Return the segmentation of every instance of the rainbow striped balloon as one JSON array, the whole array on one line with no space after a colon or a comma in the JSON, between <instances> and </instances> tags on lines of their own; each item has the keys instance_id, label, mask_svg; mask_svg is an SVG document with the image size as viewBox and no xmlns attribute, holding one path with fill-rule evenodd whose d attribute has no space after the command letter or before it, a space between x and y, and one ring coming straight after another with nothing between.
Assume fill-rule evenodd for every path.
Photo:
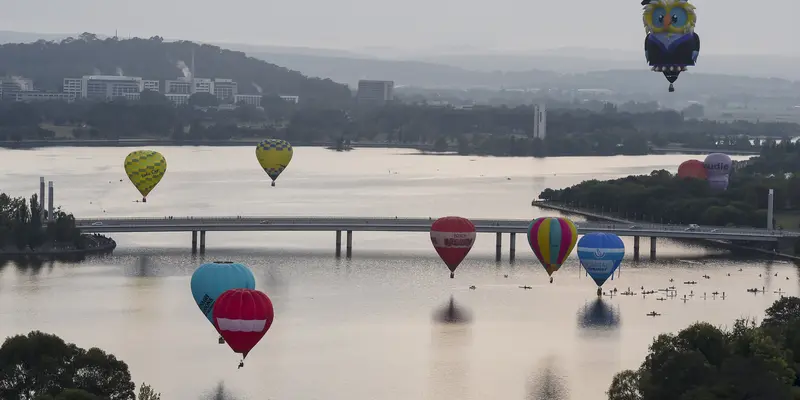
<instances>
[{"instance_id":1,"label":"rainbow striped balloon","mask_svg":"<svg viewBox=\"0 0 800 400\"><path fill-rule=\"evenodd\" d=\"M553 272L557 271L574 249L578 237L577 230L573 222L565 218L542 217L533 220L529 226L527 236L529 244L531 248L549 275L552 276Z\"/></svg>"}]
</instances>

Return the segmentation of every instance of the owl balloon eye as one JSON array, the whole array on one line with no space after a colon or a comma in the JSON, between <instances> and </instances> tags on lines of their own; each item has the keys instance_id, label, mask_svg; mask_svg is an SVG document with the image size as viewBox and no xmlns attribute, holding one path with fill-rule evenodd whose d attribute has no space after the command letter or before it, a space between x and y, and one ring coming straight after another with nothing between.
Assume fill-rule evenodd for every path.
<instances>
[{"instance_id":1,"label":"owl balloon eye","mask_svg":"<svg viewBox=\"0 0 800 400\"><path fill-rule=\"evenodd\" d=\"M678 28L683 28L686 24L688 20L688 16L687 11L681 8L677 8L672 10L671 19L671 25Z\"/></svg>"},{"instance_id":2,"label":"owl balloon eye","mask_svg":"<svg viewBox=\"0 0 800 400\"><path fill-rule=\"evenodd\" d=\"M664 20L667 14L666 10L660 7L653 10L652 17L652 21L653 25L657 28L662 28L663 26Z\"/></svg>"}]
</instances>

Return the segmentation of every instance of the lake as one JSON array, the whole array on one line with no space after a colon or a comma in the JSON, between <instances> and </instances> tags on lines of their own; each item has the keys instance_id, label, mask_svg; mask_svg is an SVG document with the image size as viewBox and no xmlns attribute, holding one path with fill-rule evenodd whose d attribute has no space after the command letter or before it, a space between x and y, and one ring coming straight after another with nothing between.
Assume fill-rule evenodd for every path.
<instances>
[{"instance_id":1,"label":"lake","mask_svg":"<svg viewBox=\"0 0 800 400\"><path fill-rule=\"evenodd\" d=\"M733 260L720 251L659 240L657 261L625 259L619 275L605 284L604 289L657 289L676 285L679 297L658 301L664 295L614 296L596 304L595 284L581 272L574 253L551 284L522 237L517 237L517 262L508 264L508 235L504 236L504 261L494 262L494 235L480 233L473 249L452 280L424 233L355 233L352 260L334 258L334 233L208 233L206 255L191 255L189 233L116 234L118 248L112 257L95 257L79 264L54 263L32 268L8 264L0 267L0 337L37 330L54 333L83 347L98 346L128 363L136 383L146 381L163 394L163 399L197 399L221 381L240 399L334 400L481 399L544 399L545 386L554 386L562 399L602 400L615 371L639 366L654 335L678 330L695 321L707 321L724 327L740 317L762 317L764 309L781 295L797 295L799 275L793 263ZM296 147L292 163L272 188L251 147L154 147L168 158L168 173L144 204L121 168L128 148L49 148L34 150L0 150L0 167L6 172L0 190L19 197L38 192L38 176L55 181L55 203L80 218L238 215L247 216L318 216L433 217L456 214L464 217L529 219L549 214L529 204L545 187L560 188L589 179L606 179L663 169L676 170L679 163L695 156L673 155L627 157L501 158L420 155L408 150L362 149L339 153L319 148ZM237 371L239 356L217 341L218 335L193 302L189 288L190 274L200 263L217 260L242 261L254 270L258 288L272 297L276 315L273 327ZM472 318L470 323L450 326L434 322L432 316L452 299ZM747 288L764 286L765 293L746 293ZM710 293L725 292L725 299ZM653 310L663 315L646 317Z\"/></svg>"}]
</instances>

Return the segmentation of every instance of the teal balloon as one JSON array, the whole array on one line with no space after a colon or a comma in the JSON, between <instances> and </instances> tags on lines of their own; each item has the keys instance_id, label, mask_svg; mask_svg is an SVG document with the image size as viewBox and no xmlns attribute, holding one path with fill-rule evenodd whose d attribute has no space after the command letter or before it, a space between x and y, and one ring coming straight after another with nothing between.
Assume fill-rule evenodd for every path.
<instances>
[{"instance_id":1,"label":"teal balloon","mask_svg":"<svg viewBox=\"0 0 800 400\"><path fill-rule=\"evenodd\" d=\"M220 262L216 262L203 264L194 271L191 280L191 288L192 294L196 303L207 319L213 324L213 310L216 299L225 292L232 289L255 289L255 278L251 270L243 264L230 262Z\"/></svg>"}]
</instances>

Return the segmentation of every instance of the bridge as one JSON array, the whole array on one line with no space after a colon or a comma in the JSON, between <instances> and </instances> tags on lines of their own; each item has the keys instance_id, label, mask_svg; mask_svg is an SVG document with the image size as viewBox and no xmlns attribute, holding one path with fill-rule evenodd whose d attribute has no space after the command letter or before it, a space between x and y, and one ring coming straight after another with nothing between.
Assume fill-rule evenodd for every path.
<instances>
[{"instance_id":1,"label":"bridge","mask_svg":"<svg viewBox=\"0 0 800 400\"><path fill-rule=\"evenodd\" d=\"M276 231L335 232L336 257L340 257L342 248L342 232L346 232L346 257L352 257L353 232L429 232L434 218L396 218L342 217L221 217L208 216L200 217L124 218L76 219L76 226L83 233L144 233L167 232L192 232L192 252L198 252L198 232L200 237L199 250L204 254L206 246L206 232ZM656 258L656 238L687 239L701 239L756 242L779 242L800 237L800 233L751 228L736 228L688 225L646 224L623 222L577 222L578 234L594 232L606 232L634 238L634 258L639 259L640 237L650 237L650 259ZM510 237L510 261L515 259L516 233L526 234L531 220L472 219L478 233L494 233L496 237L496 259L500 261L502 253L502 235L507 233Z\"/></svg>"}]
</instances>

